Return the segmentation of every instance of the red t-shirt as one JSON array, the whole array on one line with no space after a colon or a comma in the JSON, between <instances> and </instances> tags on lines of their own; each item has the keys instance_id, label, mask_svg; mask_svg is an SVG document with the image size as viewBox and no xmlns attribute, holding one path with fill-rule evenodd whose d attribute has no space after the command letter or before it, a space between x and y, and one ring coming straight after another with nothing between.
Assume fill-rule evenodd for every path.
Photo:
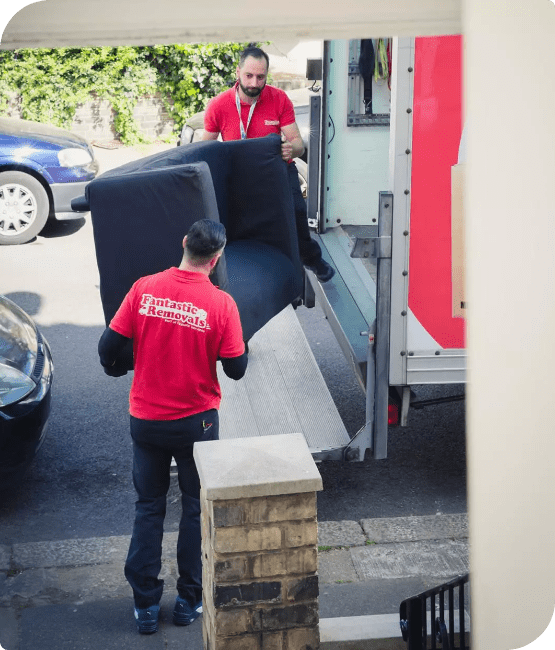
<instances>
[{"instance_id":1,"label":"red t-shirt","mask_svg":"<svg viewBox=\"0 0 555 650\"><path fill-rule=\"evenodd\" d=\"M256 103L247 132L247 138L257 138L266 136L272 133L281 134L281 128L293 124L296 120L292 102L284 91L271 85L266 85L259 96ZM206 108L204 119L204 127L206 131L213 133L221 133L223 141L241 139L241 135L236 100L237 82L234 87L211 99ZM241 102L241 112L243 124L246 130L251 105Z\"/></svg>"},{"instance_id":2,"label":"red t-shirt","mask_svg":"<svg viewBox=\"0 0 555 650\"><path fill-rule=\"evenodd\" d=\"M205 274L180 270L174 267L160 273L139 279L130 290L110 324L110 328L133 341L134 361L134 374L130 395L130 414L137 418L148 420L171 420L185 417L220 406L221 394L216 368L217 357L230 358L242 355L244 351L241 323L237 307L231 296L213 285Z\"/></svg>"}]
</instances>

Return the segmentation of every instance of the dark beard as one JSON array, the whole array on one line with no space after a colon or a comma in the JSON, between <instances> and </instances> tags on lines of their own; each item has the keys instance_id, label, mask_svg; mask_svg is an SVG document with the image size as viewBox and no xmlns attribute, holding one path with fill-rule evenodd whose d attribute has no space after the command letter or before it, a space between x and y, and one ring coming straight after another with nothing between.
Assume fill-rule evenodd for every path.
<instances>
[{"instance_id":1,"label":"dark beard","mask_svg":"<svg viewBox=\"0 0 555 650\"><path fill-rule=\"evenodd\" d=\"M242 91L247 97L254 98L258 97L262 91L265 86L265 85L261 88L252 89L248 89L243 86L239 80L239 85Z\"/></svg>"}]
</instances>

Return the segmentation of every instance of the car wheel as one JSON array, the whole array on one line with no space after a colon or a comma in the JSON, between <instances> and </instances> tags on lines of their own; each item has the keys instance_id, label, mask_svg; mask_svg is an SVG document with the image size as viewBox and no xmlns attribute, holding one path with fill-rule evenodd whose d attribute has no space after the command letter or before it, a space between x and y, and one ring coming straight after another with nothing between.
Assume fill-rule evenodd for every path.
<instances>
[{"instance_id":1,"label":"car wheel","mask_svg":"<svg viewBox=\"0 0 555 650\"><path fill-rule=\"evenodd\" d=\"M43 228L48 217L49 209L49 201L46 191L39 181L27 173L15 171L0 172L0 245L22 244L32 240Z\"/></svg>"}]
</instances>

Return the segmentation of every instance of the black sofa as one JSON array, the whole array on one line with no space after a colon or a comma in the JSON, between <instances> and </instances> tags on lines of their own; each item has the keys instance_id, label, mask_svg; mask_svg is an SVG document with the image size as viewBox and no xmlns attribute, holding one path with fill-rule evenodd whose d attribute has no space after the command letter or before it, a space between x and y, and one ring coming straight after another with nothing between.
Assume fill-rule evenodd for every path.
<instances>
[{"instance_id":1,"label":"black sofa","mask_svg":"<svg viewBox=\"0 0 555 650\"><path fill-rule=\"evenodd\" d=\"M245 342L275 315L300 297L302 288L302 268L299 256L293 204L285 164L282 160L279 135L264 138L229 142L209 141L182 146L128 163L101 175L87 185L85 195L71 203L74 209L91 211L100 281L100 291L106 324L110 321L133 283L140 277L179 265L182 255L182 240L191 224L199 219L207 218L223 222L227 232L227 246L211 280L233 296L239 308ZM132 369L132 353L130 345L119 361L125 367Z\"/></svg>"}]
</instances>

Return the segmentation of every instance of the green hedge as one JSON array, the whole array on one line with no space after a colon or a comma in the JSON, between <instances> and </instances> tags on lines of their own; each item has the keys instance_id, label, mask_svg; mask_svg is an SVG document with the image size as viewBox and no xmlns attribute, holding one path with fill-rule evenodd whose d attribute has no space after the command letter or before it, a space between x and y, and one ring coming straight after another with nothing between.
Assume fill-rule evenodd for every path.
<instances>
[{"instance_id":1,"label":"green hedge","mask_svg":"<svg viewBox=\"0 0 555 650\"><path fill-rule=\"evenodd\" d=\"M119 138L128 145L146 141L133 117L133 110L140 96L161 93L178 133L188 116L204 109L208 99L227 87L227 83L234 78L239 54L246 44L235 43L171 45L41 49L23 49L11 51L0 51L0 114L6 114L10 100L15 95L19 97L22 118L54 124L66 128L71 126L78 105L87 102L93 96L110 101L115 111L114 126Z\"/></svg>"}]
</instances>

